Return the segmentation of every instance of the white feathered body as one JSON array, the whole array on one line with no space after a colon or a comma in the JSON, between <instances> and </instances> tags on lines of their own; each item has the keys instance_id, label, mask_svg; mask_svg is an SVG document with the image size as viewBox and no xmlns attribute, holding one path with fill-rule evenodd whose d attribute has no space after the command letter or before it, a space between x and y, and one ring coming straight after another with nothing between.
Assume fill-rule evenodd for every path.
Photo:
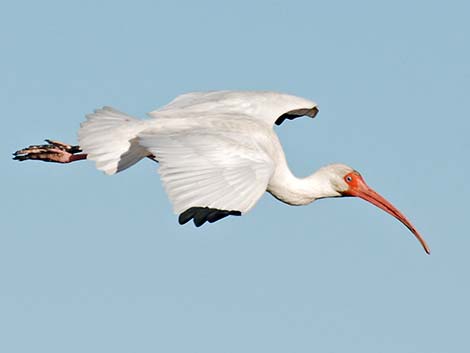
<instances>
[{"instance_id":1,"label":"white feathered body","mask_svg":"<svg viewBox=\"0 0 470 353\"><path fill-rule=\"evenodd\" d=\"M315 177L300 179L295 178L288 168L283 150L273 126L276 119L289 112L316 108L316 103L303 98L272 92L216 91L191 93L180 96L165 106L148 114L152 119L142 120L136 119L109 107L104 107L87 116L79 131L79 144L90 160L94 161L98 169L110 174L122 171L145 157L152 156L160 163L159 172L164 186L177 214L193 207L202 207L224 210L236 210L244 213L250 210L266 190L282 201L292 204L305 204L327 192L331 193L329 185L321 185ZM312 194L312 188L318 190Z\"/></svg>"}]
</instances>

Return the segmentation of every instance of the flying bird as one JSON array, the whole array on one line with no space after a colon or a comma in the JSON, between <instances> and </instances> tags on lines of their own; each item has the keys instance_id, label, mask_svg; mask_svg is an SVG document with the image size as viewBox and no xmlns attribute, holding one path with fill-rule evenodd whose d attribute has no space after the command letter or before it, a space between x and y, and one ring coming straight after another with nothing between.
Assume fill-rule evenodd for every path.
<instances>
[{"instance_id":1,"label":"flying bird","mask_svg":"<svg viewBox=\"0 0 470 353\"><path fill-rule=\"evenodd\" d=\"M265 91L213 91L187 93L177 97L167 105L148 113L150 119L140 120L110 107L104 107L89 114L78 131L78 147L51 140L45 145L33 145L14 153L16 160L38 160L61 163L68 163L84 159L95 162L96 168L110 175L123 171L146 157L159 163L159 172L162 182L181 224L191 221L198 227L207 222L212 223L228 216L239 216L251 210L263 194L267 191L279 200L290 205L305 205L322 198L343 197L352 196L362 198L390 214L404 224L415 236L429 255L430 250L425 241L407 218L388 201L368 186L359 172L344 164L331 164L322 167L308 177L298 179L289 169L283 149L273 126L304 116L314 118L318 112L317 104L311 100L281 93Z\"/></svg>"}]
</instances>

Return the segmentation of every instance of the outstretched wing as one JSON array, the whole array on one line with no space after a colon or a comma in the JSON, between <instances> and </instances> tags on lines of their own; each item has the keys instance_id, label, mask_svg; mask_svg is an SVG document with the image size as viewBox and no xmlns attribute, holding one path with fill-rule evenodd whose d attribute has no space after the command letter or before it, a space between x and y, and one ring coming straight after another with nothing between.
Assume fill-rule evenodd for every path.
<instances>
[{"instance_id":1,"label":"outstretched wing","mask_svg":"<svg viewBox=\"0 0 470 353\"><path fill-rule=\"evenodd\" d=\"M229 215L239 215L250 210L266 190L270 178L274 170L274 164L266 148L253 134L249 134L250 124L227 124L227 120L217 118L203 124L187 126L178 123L173 124L168 121L160 128L156 127L144 130L138 136L140 145L152 153L160 163L159 171L165 189L174 207L174 211L180 215L180 223L185 223L193 218L197 227L207 221L212 222Z\"/></svg>"},{"instance_id":2,"label":"outstretched wing","mask_svg":"<svg viewBox=\"0 0 470 353\"><path fill-rule=\"evenodd\" d=\"M261 120L271 126L282 124L286 119L290 120L302 116L315 117L318 112L318 108L316 103L307 99L291 95L276 92L266 91L210 91L208 92L194 92L181 95L177 97L167 105L157 110L150 112L148 115L154 118L176 118L180 117L203 118L208 115L221 114L221 115L228 114L234 118L238 115L243 116L248 116L253 119Z\"/></svg>"}]
</instances>

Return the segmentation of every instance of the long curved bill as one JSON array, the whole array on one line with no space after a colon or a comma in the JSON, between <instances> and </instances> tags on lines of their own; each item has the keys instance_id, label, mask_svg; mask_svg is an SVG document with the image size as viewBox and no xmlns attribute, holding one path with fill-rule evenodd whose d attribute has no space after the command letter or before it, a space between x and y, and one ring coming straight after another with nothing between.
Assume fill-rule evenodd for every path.
<instances>
[{"instance_id":1,"label":"long curved bill","mask_svg":"<svg viewBox=\"0 0 470 353\"><path fill-rule=\"evenodd\" d=\"M349 195L359 197L367 201L380 208L391 215L397 219L407 227L414 235L420 243L424 249L427 254L430 254L430 249L423 237L419 233L416 229L406 217L396 208L389 202L379 194L372 189L362 180L356 186L356 187L349 191Z\"/></svg>"}]
</instances>

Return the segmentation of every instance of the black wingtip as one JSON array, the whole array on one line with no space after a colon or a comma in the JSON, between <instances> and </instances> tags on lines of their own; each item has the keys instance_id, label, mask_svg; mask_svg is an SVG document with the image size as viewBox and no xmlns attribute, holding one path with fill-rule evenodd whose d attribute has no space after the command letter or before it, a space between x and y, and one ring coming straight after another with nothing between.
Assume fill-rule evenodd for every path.
<instances>
[{"instance_id":1,"label":"black wingtip","mask_svg":"<svg viewBox=\"0 0 470 353\"><path fill-rule=\"evenodd\" d=\"M223 210L205 207L192 207L179 215L178 220L179 224L184 225L192 219L196 227L201 227L205 222L213 223L230 215L235 216L241 216L241 212L237 210Z\"/></svg>"},{"instance_id":2,"label":"black wingtip","mask_svg":"<svg viewBox=\"0 0 470 353\"><path fill-rule=\"evenodd\" d=\"M179 224L182 225L186 224L188 222L192 219L194 215L194 211L193 208L191 208L187 210L179 215L178 220Z\"/></svg>"},{"instance_id":3,"label":"black wingtip","mask_svg":"<svg viewBox=\"0 0 470 353\"><path fill-rule=\"evenodd\" d=\"M315 107L309 108L292 110L288 112L285 113L276 119L275 124L279 126L280 125L287 119L290 120L303 116L308 116L312 118L313 118L317 115L319 111L318 107L314 106Z\"/></svg>"}]
</instances>

